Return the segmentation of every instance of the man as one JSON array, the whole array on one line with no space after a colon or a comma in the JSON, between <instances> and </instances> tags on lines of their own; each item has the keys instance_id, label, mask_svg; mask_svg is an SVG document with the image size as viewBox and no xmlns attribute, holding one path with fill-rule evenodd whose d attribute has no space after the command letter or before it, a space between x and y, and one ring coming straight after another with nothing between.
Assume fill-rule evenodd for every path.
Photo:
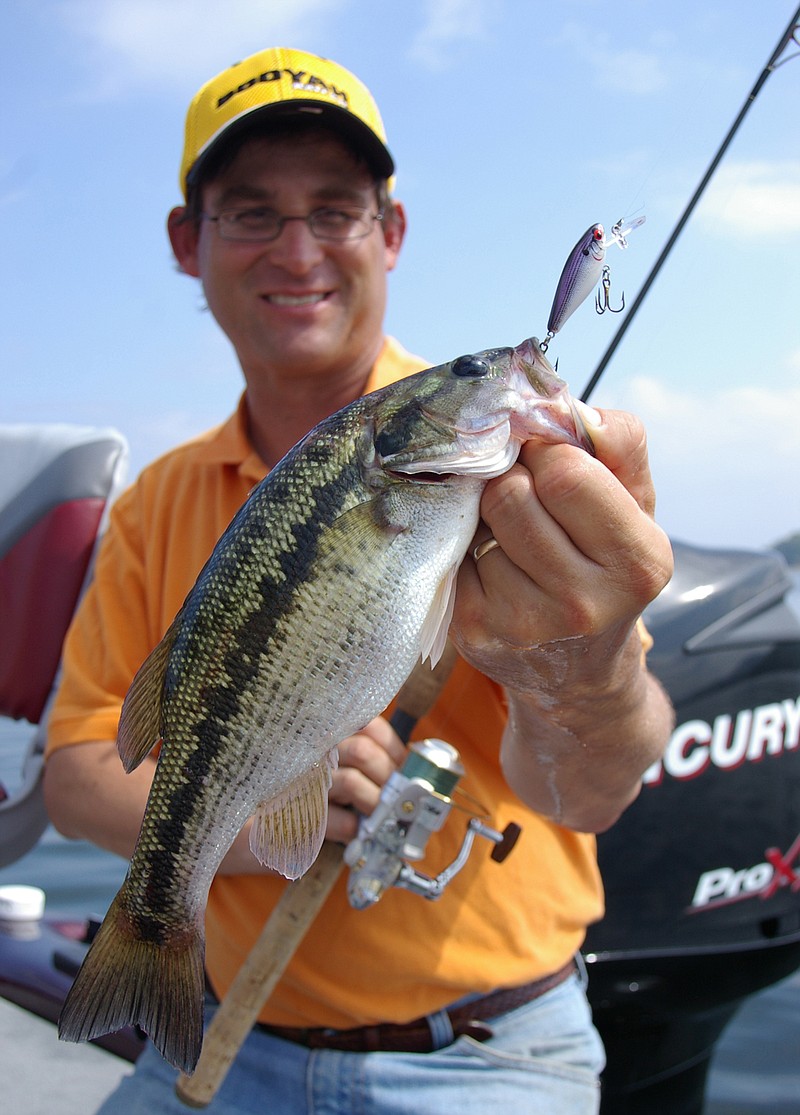
<instances>
[{"instance_id":1,"label":"man","mask_svg":"<svg viewBox=\"0 0 800 1115\"><path fill-rule=\"evenodd\" d=\"M210 1111L481 1113L500 1103L509 1111L594 1112L603 1057L572 962L587 924L603 913L592 833L605 829L637 795L642 774L667 743L670 704L644 666L638 614L665 584L671 570L668 541L651 519L654 501L642 428L630 415L586 410L599 459L571 447L526 444L516 466L486 487L475 545L460 571L452 634L461 658L417 737L439 736L458 748L467 771L463 786L486 806L496 828L517 820L525 835L502 867L475 855L438 904L395 890L369 911L353 911L340 884L306 937L243 1048ZM246 384L240 406L228 423L152 464L116 506L88 593L66 646L63 682L50 722L46 793L53 821L66 836L86 838L127 857L133 849L152 776L152 761L124 775L114 745L120 705L135 671L165 631L217 539L251 488L314 423L359 395L426 366L383 334L387 274L397 262L407 224L402 204L389 195L394 170L377 107L358 79L332 62L292 50L267 50L232 67L204 86L190 105L180 180L186 201L169 215L169 239L182 270L201 280L208 306L236 349ZM249 850L247 825L228 852L211 890L207 918L207 971L213 997L222 998L285 884L261 868ZM380 716L340 746L340 764L330 792L329 839L347 842L405 752L386 719ZM172 1092L175 1073L150 1049L107 1110L183 1111ZM435 854L448 863L464 832L451 824L439 835Z\"/></svg>"}]
</instances>

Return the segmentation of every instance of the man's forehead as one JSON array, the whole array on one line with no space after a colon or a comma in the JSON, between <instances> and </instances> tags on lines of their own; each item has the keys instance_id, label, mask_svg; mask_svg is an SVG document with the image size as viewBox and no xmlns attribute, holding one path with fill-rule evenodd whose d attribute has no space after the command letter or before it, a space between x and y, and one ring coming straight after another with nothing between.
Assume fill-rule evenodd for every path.
<instances>
[{"instance_id":1,"label":"man's forehead","mask_svg":"<svg viewBox=\"0 0 800 1115\"><path fill-rule=\"evenodd\" d=\"M246 138L239 146L231 161L208 183L207 188L217 193L239 190L253 194L269 194L294 183L323 192L341 192L357 196L374 191L375 180L365 163L334 133L322 129L315 135L282 135L256 134Z\"/></svg>"},{"instance_id":2,"label":"man's forehead","mask_svg":"<svg viewBox=\"0 0 800 1115\"><path fill-rule=\"evenodd\" d=\"M314 154L322 150L355 168L361 168L365 174L370 175L366 160L335 129L315 124L312 128L267 130L258 129L244 135L239 143L236 158L243 153L278 152L288 152L297 151Z\"/></svg>"}]
</instances>

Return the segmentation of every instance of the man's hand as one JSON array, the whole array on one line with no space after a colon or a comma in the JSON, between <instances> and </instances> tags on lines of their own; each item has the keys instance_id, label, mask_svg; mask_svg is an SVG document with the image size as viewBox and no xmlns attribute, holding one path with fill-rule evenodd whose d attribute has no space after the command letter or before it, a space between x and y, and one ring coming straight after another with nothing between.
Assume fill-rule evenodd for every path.
<instances>
[{"instance_id":1,"label":"man's hand","mask_svg":"<svg viewBox=\"0 0 800 1115\"><path fill-rule=\"evenodd\" d=\"M475 561L469 554L460 569L452 636L464 658L507 689L510 715L500 758L510 785L530 806L571 827L598 831L608 826L638 793L641 774L665 747L671 724L669 701L645 668L636 622L641 612L668 582L672 569L670 542L652 519L655 501L643 428L632 415L606 411L599 426L589 420L598 458L570 446L527 442L514 469L487 484L481 506L482 521L473 544L493 536L499 544Z\"/></svg>"},{"instance_id":2,"label":"man's hand","mask_svg":"<svg viewBox=\"0 0 800 1115\"><path fill-rule=\"evenodd\" d=\"M329 794L329 810L327 838L342 843L346 843L356 836L359 815L370 815L377 805L383 786L393 772L401 766L406 756L406 748L387 720L377 716L360 732L344 740L339 746L339 763Z\"/></svg>"},{"instance_id":3,"label":"man's hand","mask_svg":"<svg viewBox=\"0 0 800 1115\"><path fill-rule=\"evenodd\" d=\"M601 427L591 426L598 459L574 447L530 442L523 446L518 463L506 474L488 483L481 505L482 523L474 540L476 544L493 535L500 544L475 562L468 557L460 570L453 633L462 655L493 679L514 689L540 691L551 682L561 690L564 679L553 660L567 655L588 683L594 670L601 681L608 654L623 645L644 607L661 591L672 573L670 542L652 519L655 502L643 428L632 415L606 411Z\"/></svg>"}]
</instances>

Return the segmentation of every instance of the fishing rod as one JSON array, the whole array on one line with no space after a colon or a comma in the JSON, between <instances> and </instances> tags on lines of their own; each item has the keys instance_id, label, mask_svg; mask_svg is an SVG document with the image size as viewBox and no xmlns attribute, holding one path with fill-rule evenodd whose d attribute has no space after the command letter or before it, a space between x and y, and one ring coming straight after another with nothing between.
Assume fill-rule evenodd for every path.
<instances>
[{"instance_id":1,"label":"fishing rod","mask_svg":"<svg viewBox=\"0 0 800 1115\"><path fill-rule=\"evenodd\" d=\"M771 73L786 62L800 55L800 49L782 60L778 60L791 42L800 47L798 36L800 29L800 6L793 15L768 61L758 78L667 241L630 308L620 325L582 393L581 400L586 402L618 347L644 299L700 199L745 117Z\"/></svg>"}]
</instances>

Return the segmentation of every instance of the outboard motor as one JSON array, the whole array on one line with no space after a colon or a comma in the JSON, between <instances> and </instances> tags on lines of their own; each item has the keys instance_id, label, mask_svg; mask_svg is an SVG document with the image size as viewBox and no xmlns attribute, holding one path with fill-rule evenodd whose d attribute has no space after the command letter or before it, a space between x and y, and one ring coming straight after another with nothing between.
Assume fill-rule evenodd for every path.
<instances>
[{"instance_id":1,"label":"outboard motor","mask_svg":"<svg viewBox=\"0 0 800 1115\"><path fill-rule=\"evenodd\" d=\"M655 641L648 663L675 703L676 726L663 759L647 772L641 794L613 828L597 839L607 899L607 917L589 931L584 951L589 971L589 998L609 1056L603 1083L603 1115L700 1115L712 1046L745 997L791 974L800 964L800 584L779 553L705 550L674 542L675 577L644 616Z\"/></svg>"}]
</instances>

